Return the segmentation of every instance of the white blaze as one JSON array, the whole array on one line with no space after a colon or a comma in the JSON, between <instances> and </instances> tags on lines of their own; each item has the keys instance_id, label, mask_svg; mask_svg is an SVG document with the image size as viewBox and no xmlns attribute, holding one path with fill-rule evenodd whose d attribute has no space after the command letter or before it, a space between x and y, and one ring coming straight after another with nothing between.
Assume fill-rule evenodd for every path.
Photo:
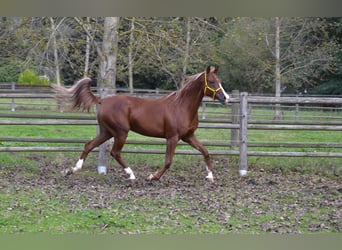
<instances>
[{"instance_id":1,"label":"white blaze","mask_svg":"<svg viewBox=\"0 0 342 250\"><path fill-rule=\"evenodd\" d=\"M225 103L228 103L229 97L229 96L225 91L222 86L220 82L219 84L221 89L225 97L226 98Z\"/></svg>"}]
</instances>

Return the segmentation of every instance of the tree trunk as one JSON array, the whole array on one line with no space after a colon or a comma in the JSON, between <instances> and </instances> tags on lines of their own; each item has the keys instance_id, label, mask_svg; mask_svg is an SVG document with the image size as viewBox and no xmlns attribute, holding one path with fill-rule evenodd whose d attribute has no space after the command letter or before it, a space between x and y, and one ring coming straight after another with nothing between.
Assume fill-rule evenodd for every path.
<instances>
[{"instance_id":1,"label":"tree trunk","mask_svg":"<svg viewBox=\"0 0 342 250\"><path fill-rule=\"evenodd\" d=\"M104 31L101 52L100 57L100 61L99 70L100 68L99 77L99 89L100 97L103 98L107 95L108 89L112 88L115 93L116 81L116 67L118 44L118 29L120 17L106 17L104 21Z\"/></svg>"},{"instance_id":2,"label":"tree trunk","mask_svg":"<svg viewBox=\"0 0 342 250\"><path fill-rule=\"evenodd\" d=\"M183 64L182 81L183 82L187 72L187 68L189 57L190 44L191 34L191 19L189 16L186 20L186 42L184 56Z\"/></svg>"},{"instance_id":3,"label":"tree trunk","mask_svg":"<svg viewBox=\"0 0 342 250\"><path fill-rule=\"evenodd\" d=\"M56 26L53 17L48 18L50 19L52 34L51 36L53 49L54 57L55 75L56 80L56 84L59 88L61 84L60 77L60 72L59 61L57 45L56 36ZM59 112L62 112L62 105L60 100L57 100L57 108Z\"/></svg>"},{"instance_id":4,"label":"tree trunk","mask_svg":"<svg viewBox=\"0 0 342 250\"><path fill-rule=\"evenodd\" d=\"M128 71L129 85L130 93L133 94L133 58L132 54L133 54L134 38L135 21L135 17L133 17L131 23L131 30L129 42L129 46L128 63Z\"/></svg>"},{"instance_id":5,"label":"tree trunk","mask_svg":"<svg viewBox=\"0 0 342 250\"><path fill-rule=\"evenodd\" d=\"M280 24L279 17L276 17L275 20L275 30L276 28L275 37L275 60L276 58L275 67L275 95L276 97L280 97L281 93L280 91L281 87L281 82L280 63ZM281 108L280 104L276 104L275 109L274 119L277 120L281 119Z\"/></svg>"},{"instance_id":6,"label":"tree trunk","mask_svg":"<svg viewBox=\"0 0 342 250\"><path fill-rule=\"evenodd\" d=\"M83 75L84 77L88 76L89 64L90 48L90 38L88 34L86 34L86 47L85 60L84 71ZM88 23L90 22L90 18L88 16L87 19Z\"/></svg>"},{"instance_id":7,"label":"tree trunk","mask_svg":"<svg viewBox=\"0 0 342 250\"><path fill-rule=\"evenodd\" d=\"M102 98L106 97L110 88L114 89L115 93L116 81L116 66L118 46L118 30L120 18L118 17L106 17L104 21L104 29L102 45L101 50L99 54L100 58L100 63L99 67L100 69L99 76L99 80L98 84L100 96ZM98 166L103 168L107 166L106 152L107 146L107 142L106 142L99 146L99 155Z\"/></svg>"},{"instance_id":8,"label":"tree trunk","mask_svg":"<svg viewBox=\"0 0 342 250\"><path fill-rule=\"evenodd\" d=\"M56 78L56 82L57 86L60 86L60 73L59 62L58 53L56 37L56 27L54 21L52 17L50 17L51 26L52 32L52 40L54 56L55 72Z\"/></svg>"}]
</instances>

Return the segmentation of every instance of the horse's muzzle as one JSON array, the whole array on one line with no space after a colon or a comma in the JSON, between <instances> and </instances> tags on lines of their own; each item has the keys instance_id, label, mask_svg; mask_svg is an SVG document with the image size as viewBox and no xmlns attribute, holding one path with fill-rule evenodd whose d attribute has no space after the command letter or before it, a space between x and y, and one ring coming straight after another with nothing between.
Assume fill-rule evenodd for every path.
<instances>
[{"instance_id":1,"label":"horse's muzzle","mask_svg":"<svg viewBox=\"0 0 342 250\"><path fill-rule=\"evenodd\" d=\"M228 103L229 99L229 95L225 93L225 92L221 87L221 91L217 92L216 97L216 98L221 104L225 104Z\"/></svg>"}]
</instances>

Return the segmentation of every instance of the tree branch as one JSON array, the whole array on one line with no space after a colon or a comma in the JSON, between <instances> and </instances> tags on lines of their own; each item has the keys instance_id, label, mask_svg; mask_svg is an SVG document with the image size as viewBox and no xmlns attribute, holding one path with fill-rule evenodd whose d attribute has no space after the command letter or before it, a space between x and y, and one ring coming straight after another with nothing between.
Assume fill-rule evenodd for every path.
<instances>
[{"instance_id":1,"label":"tree branch","mask_svg":"<svg viewBox=\"0 0 342 250\"><path fill-rule=\"evenodd\" d=\"M86 32L87 36L88 36L95 46L96 50L98 54L101 59L101 60L105 58L104 57L101 47L95 39L91 32L90 33L91 28L89 24L84 23L82 19L78 17L74 17L74 18L76 21L85 32Z\"/></svg>"},{"instance_id":2,"label":"tree branch","mask_svg":"<svg viewBox=\"0 0 342 250\"><path fill-rule=\"evenodd\" d=\"M290 67L294 66L294 64L291 64L286 67L283 70L282 68L281 74L284 75L288 74L294 71L296 71L300 69L306 68L311 65L317 62L325 62L329 60L325 59L314 59L312 60L307 63L303 62L297 63L298 64L304 64L300 66L292 68ZM290 68L292 69L289 70L287 72L286 69Z\"/></svg>"}]
</instances>

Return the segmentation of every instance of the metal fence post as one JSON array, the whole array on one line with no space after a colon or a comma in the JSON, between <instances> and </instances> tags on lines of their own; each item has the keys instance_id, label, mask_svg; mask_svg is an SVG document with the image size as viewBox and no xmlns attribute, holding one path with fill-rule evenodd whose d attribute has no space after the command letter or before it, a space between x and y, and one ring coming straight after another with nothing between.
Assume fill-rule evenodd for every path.
<instances>
[{"instance_id":1,"label":"metal fence post","mask_svg":"<svg viewBox=\"0 0 342 250\"><path fill-rule=\"evenodd\" d=\"M240 140L239 161L239 172L240 176L244 176L247 175L248 168L247 157L247 142L248 136L247 138L248 132L247 128L248 122L248 99L247 101L248 94L247 92L244 92L240 93Z\"/></svg>"}]
</instances>

